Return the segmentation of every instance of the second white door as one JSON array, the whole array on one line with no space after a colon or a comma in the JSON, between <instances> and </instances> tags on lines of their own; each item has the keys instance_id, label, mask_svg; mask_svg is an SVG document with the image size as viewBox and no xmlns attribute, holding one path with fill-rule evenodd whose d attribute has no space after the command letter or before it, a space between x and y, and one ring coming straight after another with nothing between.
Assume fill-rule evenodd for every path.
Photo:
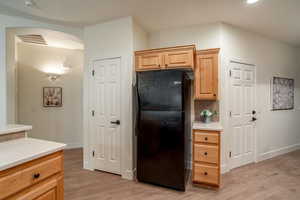
<instances>
[{"instance_id":1,"label":"second white door","mask_svg":"<svg viewBox=\"0 0 300 200\"><path fill-rule=\"evenodd\" d=\"M230 77L230 95L229 99L230 111L230 129L232 141L231 148L231 157L232 161L231 168L235 168L246 164L254 162L255 156L255 136L256 126L255 91L255 84L256 80L255 75L255 66L235 62L231 62Z\"/></svg>"},{"instance_id":2,"label":"second white door","mask_svg":"<svg viewBox=\"0 0 300 200\"><path fill-rule=\"evenodd\" d=\"M120 174L121 169L121 124L120 120L121 114L121 98L120 75L121 66L120 65L120 58L116 58L112 59L107 59L96 61L94 62L93 83L94 87L92 92L93 100L93 126L92 124L94 149L93 153L94 159L94 168L100 170L116 174Z\"/></svg>"}]
</instances>

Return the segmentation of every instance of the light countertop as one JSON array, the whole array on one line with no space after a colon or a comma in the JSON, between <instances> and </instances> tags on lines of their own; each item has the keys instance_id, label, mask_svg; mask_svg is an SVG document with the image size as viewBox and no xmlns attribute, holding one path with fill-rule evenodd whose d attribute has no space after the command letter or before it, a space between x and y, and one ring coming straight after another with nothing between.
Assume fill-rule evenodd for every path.
<instances>
[{"instance_id":1,"label":"light countertop","mask_svg":"<svg viewBox=\"0 0 300 200\"><path fill-rule=\"evenodd\" d=\"M13 124L7 124L9 125L0 126L0 135L3 135L13 133L25 131L28 131L32 129L32 126L25 125Z\"/></svg>"},{"instance_id":2,"label":"light countertop","mask_svg":"<svg viewBox=\"0 0 300 200\"><path fill-rule=\"evenodd\" d=\"M53 142L42 140L30 138L22 138L20 139L12 140L5 142L0 143L0 171L19 165L24 163L56 152L64 149L66 146L65 144Z\"/></svg>"},{"instance_id":3,"label":"light countertop","mask_svg":"<svg viewBox=\"0 0 300 200\"><path fill-rule=\"evenodd\" d=\"M195 121L194 123L193 121L193 129L205 130L218 131L223 131L223 128L220 122L202 123L204 122Z\"/></svg>"}]
</instances>

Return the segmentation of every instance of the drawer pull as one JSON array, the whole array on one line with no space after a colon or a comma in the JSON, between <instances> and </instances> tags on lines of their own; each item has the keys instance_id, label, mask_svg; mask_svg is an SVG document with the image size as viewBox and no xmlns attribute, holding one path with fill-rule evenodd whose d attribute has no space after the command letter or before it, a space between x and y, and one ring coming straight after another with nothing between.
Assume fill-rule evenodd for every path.
<instances>
[{"instance_id":1,"label":"drawer pull","mask_svg":"<svg viewBox=\"0 0 300 200\"><path fill-rule=\"evenodd\" d=\"M208 137L205 137L205 141L209 140L208 139Z\"/></svg>"},{"instance_id":2,"label":"drawer pull","mask_svg":"<svg viewBox=\"0 0 300 200\"><path fill-rule=\"evenodd\" d=\"M203 154L206 156L209 154L206 152Z\"/></svg>"},{"instance_id":3,"label":"drawer pull","mask_svg":"<svg viewBox=\"0 0 300 200\"><path fill-rule=\"evenodd\" d=\"M33 177L34 179L38 179L40 177L40 173L37 173L33 175Z\"/></svg>"},{"instance_id":4,"label":"drawer pull","mask_svg":"<svg viewBox=\"0 0 300 200\"><path fill-rule=\"evenodd\" d=\"M206 172L204 172L204 175L207 176L209 174Z\"/></svg>"}]
</instances>

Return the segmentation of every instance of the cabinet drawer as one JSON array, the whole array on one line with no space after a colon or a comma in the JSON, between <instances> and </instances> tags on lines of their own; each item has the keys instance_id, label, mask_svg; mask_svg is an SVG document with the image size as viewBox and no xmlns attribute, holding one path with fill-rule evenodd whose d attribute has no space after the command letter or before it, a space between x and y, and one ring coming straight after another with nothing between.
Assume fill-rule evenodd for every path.
<instances>
[{"instance_id":1,"label":"cabinet drawer","mask_svg":"<svg viewBox=\"0 0 300 200\"><path fill-rule=\"evenodd\" d=\"M58 193L59 189L59 179L55 178L49 178L46 182L44 181L31 187L29 188L31 189L26 189L17 194L6 199L7 200L63 200L62 196Z\"/></svg>"},{"instance_id":2,"label":"cabinet drawer","mask_svg":"<svg viewBox=\"0 0 300 200\"><path fill-rule=\"evenodd\" d=\"M205 162L216 164L220 163L219 162L219 150L218 146L203 145L199 144L194 144L194 161Z\"/></svg>"},{"instance_id":3,"label":"cabinet drawer","mask_svg":"<svg viewBox=\"0 0 300 200\"><path fill-rule=\"evenodd\" d=\"M194 134L194 142L209 143L215 144L219 144L219 134L214 132L208 133L195 131Z\"/></svg>"},{"instance_id":4,"label":"cabinet drawer","mask_svg":"<svg viewBox=\"0 0 300 200\"><path fill-rule=\"evenodd\" d=\"M201 164L195 163L194 166L193 182L204 183L212 184L215 185L219 185L219 168L214 166L203 165Z\"/></svg>"},{"instance_id":5,"label":"cabinet drawer","mask_svg":"<svg viewBox=\"0 0 300 200\"><path fill-rule=\"evenodd\" d=\"M46 160L34 165L30 165L27 167L16 172L0 178L0 199L4 198L32 185L45 179L57 173L62 171L62 165L63 159L62 161L62 156L58 156L47 160Z\"/></svg>"}]
</instances>

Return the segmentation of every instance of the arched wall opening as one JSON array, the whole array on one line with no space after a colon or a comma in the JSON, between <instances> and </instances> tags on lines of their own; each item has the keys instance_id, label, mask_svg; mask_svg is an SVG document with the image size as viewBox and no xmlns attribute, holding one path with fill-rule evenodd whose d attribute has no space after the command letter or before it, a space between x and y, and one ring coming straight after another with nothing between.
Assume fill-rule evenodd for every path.
<instances>
[{"instance_id":1,"label":"arched wall opening","mask_svg":"<svg viewBox=\"0 0 300 200\"><path fill-rule=\"evenodd\" d=\"M71 148L82 146L82 99L83 77L84 48L83 41L76 36L63 32L48 29L36 28L16 27L18 28L6 28L6 73L7 80L6 84L7 98L6 97L7 107L6 118L8 124L27 124L33 126L33 130L27 134L32 137L66 143ZM49 88L48 92L54 90L60 90L60 95L56 96L52 103L45 104L45 97L51 98L44 93ZM35 44L43 41L45 44Z\"/></svg>"}]
</instances>

